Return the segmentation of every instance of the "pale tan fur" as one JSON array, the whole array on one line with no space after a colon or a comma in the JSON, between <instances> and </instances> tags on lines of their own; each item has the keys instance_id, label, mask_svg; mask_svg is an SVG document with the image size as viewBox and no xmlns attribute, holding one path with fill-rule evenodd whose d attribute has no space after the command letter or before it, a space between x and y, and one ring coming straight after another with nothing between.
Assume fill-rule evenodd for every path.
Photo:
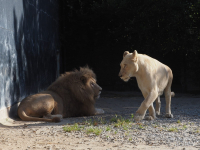
<instances>
[{"instance_id":1,"label":"pale tan fur","mask_svg":"<svg viewBox=\"0 0 200 150\"><path fill-rule=\"evenodd\" d=\"M121 69L119 74L120 78L126 82L132 77L136 77L137 82L140 89L143 95L144 99L144 100L141 104L141 105L136 112L134 119L137 121L144 119L144 117L148 108L149 112L149 116L145 118L145 119L152 120L156 118L156 114L159 115L160 113L161 102L160 101L160 95L165 94L166 106L166 117L171 118L174 116L171 113L171 96L175 96L174 92L171 92L171 86L173 78L172 70L169 67L155 59L143 54L138 54L136 50L132 53L130 53L127 51L124 52L123 59L120 65ZM156 113L153 106L153 104L154 100L155 102L156 100Z\"/></svg>"}]
</instances>

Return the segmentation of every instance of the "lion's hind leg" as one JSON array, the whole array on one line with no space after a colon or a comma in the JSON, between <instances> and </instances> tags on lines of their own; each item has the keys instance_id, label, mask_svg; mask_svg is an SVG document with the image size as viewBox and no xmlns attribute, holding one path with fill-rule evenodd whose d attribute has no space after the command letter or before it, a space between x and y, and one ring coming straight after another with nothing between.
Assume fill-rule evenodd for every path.
<instances>
[{"instance_id":1,"label":"lion's hind leg","mask_svg":"<svg viewBox=\"0 0 200 150\"><path fill-rule=\"evenodd\" d=\"M54 98L49 94L45 94L41 93L43 94L37 94L39 95L37 99L33 101L33 105L32 107L36 108L37 105L37 110L34 110L34 112L36 112L41 117L45 119L51 120L51 122L60 122L61 118L62 120L62 115L52 115L52 113L55 107Z\"/></svg>"}]
</instances>

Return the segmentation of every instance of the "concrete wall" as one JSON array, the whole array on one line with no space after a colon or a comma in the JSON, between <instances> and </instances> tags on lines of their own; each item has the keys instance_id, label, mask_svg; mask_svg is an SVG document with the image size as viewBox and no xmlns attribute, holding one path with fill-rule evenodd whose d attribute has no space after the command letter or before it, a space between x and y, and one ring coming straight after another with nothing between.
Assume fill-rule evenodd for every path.
<instances>
[{"instance_id":1,"label":"concrete wall","mask_svg":"<svg viewBox=\"0 0 200 150\"><path fill-rule=\"evenodd\" d=\"M29 95L40 91L45 89L50 84L55 80L59 72L59 61L58 56L60 55L56 52L60 49L59 45L59 5L57 0L0 0L0 110L4 109L17 103L21 101L25 97Z\"/></svg>"}]
</instances>

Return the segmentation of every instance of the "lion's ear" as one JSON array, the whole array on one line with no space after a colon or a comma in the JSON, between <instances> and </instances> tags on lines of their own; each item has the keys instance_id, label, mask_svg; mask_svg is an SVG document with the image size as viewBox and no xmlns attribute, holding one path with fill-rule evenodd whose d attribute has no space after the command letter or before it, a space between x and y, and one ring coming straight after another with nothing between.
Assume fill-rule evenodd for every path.
<instances>
[{"instance_id":1,"label":"lion's ear","mask_svg":"<svg viewBox=\"0 0 200 150\"><path fill-rule=\"evenodd\" d=\"M81 82L85 85L87 81L87 78L85 76L81 76L80 78Z\"/></svg>"},{"instance_id":2,"label":"lion's ear","mask_svg":"<svg viewBox=\"0 0 200 150\"><path fill-rule=\"evenodd\" d=\"M125 51L123 55L124 58L128 53L129 55L129 51Z\"/></svg>"},{"instance_id":3,"label":"lion's ear","mask_svg":"<svg viewBox=\"0 0 200 150\"><path fill-rule=\"evenodd\" d=\"M137 54L138 56L137 50L134 50L133 54L132 52L132 60L135 62L137 62Z\"/></svg>"}]
</instances>

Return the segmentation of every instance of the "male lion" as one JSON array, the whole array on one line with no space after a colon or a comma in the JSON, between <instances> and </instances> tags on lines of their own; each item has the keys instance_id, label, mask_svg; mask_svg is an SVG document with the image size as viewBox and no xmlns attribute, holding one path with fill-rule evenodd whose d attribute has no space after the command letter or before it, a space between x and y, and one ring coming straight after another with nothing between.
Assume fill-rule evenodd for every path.
<instances>
[{"instance_id":1,"label":"male lion","mask_svg":"<svg viewBox=\"0 0 200 150\"><path fill-rule=\"evenodd\" d=\"M95 109L94 105L95 103L95 99L99 98L102 89L96 82L96 76L92 70L87 67L83 68L80 68L80 70L70 71L72 72L67 72L59 77L59 78L48 87L46 91L29 96L22 100L18 108L18 114L21 119L25 121L40 121L55 122L59 122L62 117L66 118L67 117L87 116L92 115L104 113L103 109Z\"/></svg>"},{"instance_id":2,"label":"male lion","mask_svg":"<svg viewBox=\"0 0 200 150\"><path fill-rule=\"evenodd\" d=\"M120 65L121 69L119 73L120 78L126 82L132 77L136 77L137 82L140 89L145 99L142 103L141 105L136 112L134 119L137 121L144 119L146 112L148 108L149 112L149 116L145 118L145 119L150 120L156 119L156 115L160 115L160 110L161 104L160 99L160 95L162 95L164 90L164 92L166 101L166 117L171 118L174 116L171 113L171 95L172 97L175 95L174 92L171 92L171 86L173 78L173 75L171 69L167 66L156 60L146 55L140 54L138 54L136 50L132 53L127 52L129 51L125 51L123 55L123 59ZM153 104L153 103L156 99L156 113L154 109Z\"/></svg>"}]
</instances>

